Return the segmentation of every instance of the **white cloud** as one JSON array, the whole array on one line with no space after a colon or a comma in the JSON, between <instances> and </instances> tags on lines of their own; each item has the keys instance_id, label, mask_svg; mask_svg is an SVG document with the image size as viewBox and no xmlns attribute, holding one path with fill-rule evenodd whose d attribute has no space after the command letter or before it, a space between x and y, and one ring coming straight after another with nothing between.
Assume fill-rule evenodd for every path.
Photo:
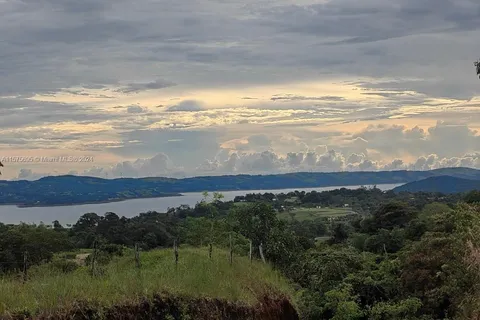
<instances>
[{"instance_id":1,"label":"white cloud","mask_svg":"<svg viewBox=\"0 0 480 320\"><path fill-rule=\"evenodd\" d=\"M130 113L134 114L137 113L143 113L147 111L148 110L140 106L136 105L132 105L127 107L127 112Z\"/></svg>"},{"instance_id":2,"label":"white cloud","mask_svg":"<svg viewBox=\"0 0 480 320\"><path fill-rule=\"evenodd\" d=\"M181 101L180 103L173 105L167 108L167 111L183 111L187 112L192 111L198 111L205 110L201 102L193 100L184 100L186 101Z\"/></svg>"},{"instance_id":3,"label":"white cloud","mask_svg":"<svg viewBox=\"0 0 480 320\"><path fill-rule=\"evenodd\" d=\"M318 155L314 153L290 153L283 157L269 151L257 153L232 153L227 160L221 161L217 159L205 160L196 167L189 170L181 167L176 167L166 155L160 154L148 159L139 159L135 161L126 161L118 163L111 167L94 167L81 173L81 175L93 176L105 178L130 177L156 177L161 176L182 178L190 176L207 175L242 174L266 174L283 173L303 171L320 172L402 170L428 170L449 167L467 167L480 169L480 153L468 154L461 157L441 158L434 154L424 157L420 157L410 163L405 163L400 159L385 163L367 159L352 163L345 160L346 156L334 150L330 150L325 154ZM29 169L21 169L17 178L33 180L52 173L36 173ZM352 158L358 161L357 154ZM73 171L69 174L78 174ZM351 155L346 159L352 159Z\"/></svg>"}]
</instances>

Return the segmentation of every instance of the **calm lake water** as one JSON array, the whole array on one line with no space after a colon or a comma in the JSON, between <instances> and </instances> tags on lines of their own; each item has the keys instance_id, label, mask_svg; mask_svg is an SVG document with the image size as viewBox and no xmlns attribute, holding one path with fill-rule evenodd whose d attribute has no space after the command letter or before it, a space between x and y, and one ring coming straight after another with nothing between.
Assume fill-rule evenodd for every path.
<instances>
[{"instance_id":1,"label":"calm lake water","mask_svg":"<svg viewBox=\"0 0 480 320\"><path fill-rule=\"evenodd\" d=\"M95 204L90 204L67 206L21 208L8 205L0 206L0 222L8 224L21 222L30 223L38 223L43 222L49 225L52 221L57 220L62 224L66 224L75 223L81 215L90 212L94 212L101 215L107 212L115 212L118 216L133 217L140 213L149 211L166 212L168 208L177 207L183 204L193 206L203 198L202 193L186 193L181 196L159 198L135 199L118 202ZM225 201L233 200L236 196L244 195L250 193L261 193L270 192L275 194L280 193L285 193L296 190L309 192L313 190L320 191L327 191L342 188L342 186L335 186L333 187L309 188L299 188L267 190L227 191L222 193ZM383 184L376 187L382 190L391 190L399 184ZM352 189L356 189L361 186L345 186L345 188Z\"/></svg>"}]
</instances>

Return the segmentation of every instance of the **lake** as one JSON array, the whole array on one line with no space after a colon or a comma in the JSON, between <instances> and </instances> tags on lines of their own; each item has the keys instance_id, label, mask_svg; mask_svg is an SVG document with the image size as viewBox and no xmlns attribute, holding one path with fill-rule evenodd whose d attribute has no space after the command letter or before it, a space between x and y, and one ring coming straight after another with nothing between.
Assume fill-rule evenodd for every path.
<instances>
[{"instance_id":1,"label":"lake","mask_svg":"<svg viewBox=\"0 0 480 320\"><path fill-rule=\"evenodd\" d=\"M0 206L0 222L7 224L23 222L28 223L38 223L43 222L50 225L54 220L58 220L62 224L71 224L76 222L81 215L90 212L94 212L101 215L107 212L113 212L120 216L131 217L138 215L140 213L149 211L166 212L168 208L177 207L183 204L193 206L203 198L202 193L186 193L180 196L158 198L134 199L117 202L66 206L40 207L36 207L20 208L16 206L8 205ZM240 196L249 193L261 193L270 192L275 194L280 193L285 193L297 190L300 191L327 191L342 188L342 186L335 186L331 187L307 188L296 188L269 190L264 190L228 191L222 192L225 201L233 200L236 196ZM394 188L400 184L383 184L376 187L382 190L389 190ZM343 186L344 188L353 189L359 188L361 186Z\"/></svg>"}]
</instances>

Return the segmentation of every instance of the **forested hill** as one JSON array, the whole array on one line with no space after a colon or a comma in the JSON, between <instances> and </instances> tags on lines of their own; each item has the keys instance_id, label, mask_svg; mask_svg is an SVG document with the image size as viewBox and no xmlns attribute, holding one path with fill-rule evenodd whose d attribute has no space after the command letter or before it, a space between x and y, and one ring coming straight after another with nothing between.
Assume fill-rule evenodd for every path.
<instances>
[{"instance_id":1,"label":"forested hill","mask_svg":"<svg viewBox=\"0 0 480 320\"><path fill-rule=\"evenodd\" d=\"M480 190L480 180L475 180L449 176L434 176L436 177L431 177L421 180L408 183L395 188L394 191L397 192L407 191L408 192L417 192L421 191L426 192L438 192L447 194L450 193L455 193L466 192L474 190Z\"/></svg>"},{"instance_id":2,"label":"forested hill","mask_svg":"<svg viewBox=\"0 0 480 320\"><path fill-rule=\"evenodd\" d=\"M480 170L464 168L447 168L428 171L393 171L371 172L303 173L295 173L268 175L241 175L196 177L180 179L166 178L130 178L110 179L76 176L63 176L47 177L34 181L0 181L0 204L13 204L25 206L62 205L118 201L137 198L170 196L186 192L249 190L316 187L402 183L406 183L437 176L448 175L454 177L472 179L480 179Z\"/></svg>"}]
</instances>

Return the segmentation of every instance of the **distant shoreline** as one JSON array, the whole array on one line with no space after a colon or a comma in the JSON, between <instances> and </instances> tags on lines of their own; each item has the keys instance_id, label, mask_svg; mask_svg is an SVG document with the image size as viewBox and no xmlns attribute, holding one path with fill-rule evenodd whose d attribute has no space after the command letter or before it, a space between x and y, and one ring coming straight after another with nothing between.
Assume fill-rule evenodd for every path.
<instances>
[{"instance_id":1,"label":"distant shoreline","mask_svg":"<svg viewBox=\"0 0 480 320\"><path fill-rule=\"evenodd\" d=\"M29 204L7 203L1 203L0 206L15 206L18 208L24 208L47 207L60 207L77 206L95 204L103 204L110 203L121 202L129 200L142 199L149 199L162 198L173 197L184 196L180 193L178 194L171 194L164 196L142 197L129 198L117 199L113 199L98 201L92 201L84 202L60 204Z\"/></svg>"},{"instance_id":2,"label":"distant shoreline","mask_svg":"<svg viewBox=\"0 0 480 320\"><path fill-rule=\"evenodd\" d=\"M202 192L196 191L191 192L187 192L174 194L170 194L165 196L157 196L139 197L125 198L113 199L98 201L81 202L62 204L29 204L7 203L0 203L0 206L15 206L18 208L28 208L51 207L63 207L87 205L96 204L103 204L120 202L132 200L152 199L173 197L184 196L185 194L196 193L200 194ZM319 188L332 188L339 189L347 187L372 187L375 185L389 185L396 186L404 184L402 183L380 183L382 184L360 185L356 184L319 186L311 187L280 187L273 189L272 188L266 189L234 189L222 190L208 191L209 193L218 192L220 193L225 192L245 192L245 194L251 193L253 192L258 193L262 193L271 192L276 194L275 191L284 190L292 190L311 189L313 190Z\"/></svg>"}]
</instances>

